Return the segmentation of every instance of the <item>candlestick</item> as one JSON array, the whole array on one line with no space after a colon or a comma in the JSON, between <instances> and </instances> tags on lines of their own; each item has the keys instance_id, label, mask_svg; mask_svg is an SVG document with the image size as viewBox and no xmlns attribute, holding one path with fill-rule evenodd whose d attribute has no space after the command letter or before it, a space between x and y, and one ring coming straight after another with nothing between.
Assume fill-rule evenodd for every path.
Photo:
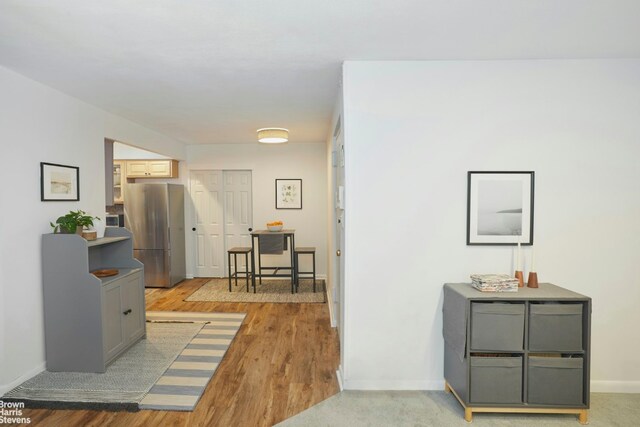
<instances>
[{"instance_id":1,"label":"candlestick","mask_svg":"<svg viewBox=\"0 0 640 427\"><path fill-rule=\"evenodd\" d=\"M518 279L518 287L524 287L524 281L523 272L521 271L515 271L515 278Z\"/></svg>"},{"instance_id":2,"label":"candlestick","mask_svg":"<svg viewBox=\"0 0 640 427\"><path fill-rule=\"evenodd\" d=\"M527 287L532 288L537 288L539 287L537 273L532 271L532 272L529 273L527 283Z\"/></svg>"},{"instance_id":3,"label":"candlestick","mask_svg":"<svg viewBox=\"0 0 640 427\"><path fill-rule=\"evenodd\" d=\"M532 245L531 262L530 271L534 272L536 271L535 266L535 250L533 246Z\"/></svg>"},{"instance_id":4,"label":"candlestick","mask_svg":"<svg viewBox=\"0 0 640 427\"><path fill-rule=\"evenodd\" d=\"M521 237L519 234L518 238L517 247L517 258L515 270L515 276L518 280L518 287L523 287L524 285L524 280L523 273L521 265Z\"/></svg>"}]
</instances>

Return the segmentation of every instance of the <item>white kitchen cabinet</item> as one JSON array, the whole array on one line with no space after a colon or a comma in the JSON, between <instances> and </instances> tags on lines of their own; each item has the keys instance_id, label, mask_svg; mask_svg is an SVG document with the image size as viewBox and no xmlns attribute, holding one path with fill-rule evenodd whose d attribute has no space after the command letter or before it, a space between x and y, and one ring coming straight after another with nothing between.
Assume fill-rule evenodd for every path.
<instances>
[{"instance_id":1,"label":"white kitchen cabinet","mask_svg":"<svg viewBox=\"0 0 640 427\"><path fill-rule=\"evenodd\" d=\"M125 175L125 161L114 160L113 165L113 204L123 204L124 201L123 196L123 186L126 182Z\"/></svg>"},{"instance_id":2,"label":"white kitchen cabinet","mask_svg":"<svg viewBox=\"0 0 640 427\"><path fill-rule=\"evenodd\" d=\"M178 160L128 160L126 163L126 178L178 178Z\"/></svg>"}]
</instances>

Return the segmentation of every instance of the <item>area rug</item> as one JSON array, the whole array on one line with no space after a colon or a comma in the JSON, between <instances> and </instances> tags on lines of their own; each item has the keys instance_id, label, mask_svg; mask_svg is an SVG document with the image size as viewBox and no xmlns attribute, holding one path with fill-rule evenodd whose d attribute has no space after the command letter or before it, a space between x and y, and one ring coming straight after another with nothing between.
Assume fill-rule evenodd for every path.
<instances>
[{"instance_id":1,"label":"area rug","mask_svg":"<svg viewBox=\"0 0 640 427\"><path fill-rule=\"evenodd\" d=\"M320 279L316 280L316 293L313 292L313 281L310 279L301 279L298 292L293 294L291 292L291 284L290 280L263 280L261 285L256 280L256 294L250 285L250 292L246 292L246 282L238 279L238 286L235 286L235 282L232 282L232 291L229 293L228 284L228 278L216 278L208 281L192 294L184 300L190 302L208 301L217 302L249 302L272 303L321 303L325 302L325 281Z\"/></svg>"},{"instance_id":2,"label":"area rug","mask_svg":"<svg viewBox=\"0 0 640 427\"><path fill-rule=\"evenodd\" d=\"M147 311L147 337L136 344L110 365L105 373L44 372L29 380L4 395L1 399L25 402L30 408L121 410L136 411L140 409L173 410L189 411L193 410L240 327L246 315L241 313L159 312Z\"/></svg>"},{"instance_id":3,"label":"area rug","mask_svg":"<svg viewBox=\"0 0 640 427\"><path fill-rule=\"evenodd\" d=\"M108 366L105 373L53 372L42 372L4 395L3 399L17 399L23 401L30 407L35 407L81 409L138 410L138 404L161 376L203 327L203 323L147 323L147 338L141 340Z\"/></svg>"},{"instance_id":4,"label":"area rug","mask_svg":"<svg viewBox=\"0 0 640 427\"><path fill-rule=\"evenodd\" d=\"M192 411L195 407L238 331L246 315L242 313L209 313L187 312L156 312L150 311L146 313L148 319L158 322L206 322L206 324L185 348L154 385L140 403L140 409Z\"/></svg>"}]
</instances>

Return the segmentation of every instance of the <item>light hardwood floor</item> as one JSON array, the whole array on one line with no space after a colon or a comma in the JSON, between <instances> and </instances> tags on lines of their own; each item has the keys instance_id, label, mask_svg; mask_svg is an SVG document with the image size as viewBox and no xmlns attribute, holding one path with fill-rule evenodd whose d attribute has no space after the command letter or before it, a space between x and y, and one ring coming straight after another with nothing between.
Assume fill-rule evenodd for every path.
<instances>
[{"instance_id":1,"label":"light hardwood floor","mask_svg":"<svg viewBox=\"0 0 640 427\"><path fill-rule=\"evenodd\" d=\"M42 426L270 426L296 414L339 392L335 373L339 363L339 341L335 330L330 327L329 312L326 304L219 303L211 302L184 302L183 300L205 283L206 279L188 280L169 290L155 289L147 292L147 309L168 311L225 312L245 312L248 316L197 406L194 412L142 411L132 413L99 411L26 409L23 416L31 417L31 425Z\"/></svg>"}]
</instances>

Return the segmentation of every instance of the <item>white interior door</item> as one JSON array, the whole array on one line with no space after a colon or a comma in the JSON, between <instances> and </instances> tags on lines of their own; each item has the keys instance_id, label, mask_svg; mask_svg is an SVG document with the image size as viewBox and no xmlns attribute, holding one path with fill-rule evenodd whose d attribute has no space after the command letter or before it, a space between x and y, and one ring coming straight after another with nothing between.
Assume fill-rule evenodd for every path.
<instances>
[{"instance_id":1,"label":"white interior door","mask_svg":"<svg viewBox=\"0 0 640 427\"><path fill-rule=\"evenodd\" d=\"M236 170L238 171L223 171L224 191L224 231L226 250L236 246L240 246L251 247L251 239L249 228L252 227L252 178L251 171ZM244 257L238 257L238 263L241 269L244 269Z\"/></svg>"},{"instance_id":2,"label":"white interior door","mask_svg":"<svg viewBox=\"0 0 640 427\"><path fill-rule=\"evenodd\" d=\"M193 203L192 216L192 225L191 229L194 234L196 262L195 277L225 277L225 259L223 209L223 186L222 171L192 171L190 175L190 192Z\"/></svg>"}]
</instances>

